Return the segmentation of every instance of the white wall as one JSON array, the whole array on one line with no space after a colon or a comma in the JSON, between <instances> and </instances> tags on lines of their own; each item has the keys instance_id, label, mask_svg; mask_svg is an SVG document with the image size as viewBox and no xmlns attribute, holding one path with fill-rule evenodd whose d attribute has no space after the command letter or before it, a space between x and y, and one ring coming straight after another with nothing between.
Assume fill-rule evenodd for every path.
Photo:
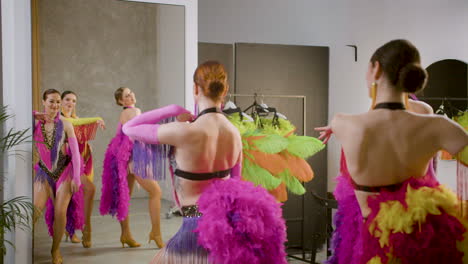
<instances>
[{"instance_id":1,"label":"white wall","mask_svg":"<svg viewBox=\"0 0 468 264\"><path fill-rule=\"evenodd\" d=\"M31 27L30 4L30 0L1 0L2 32L3 100L2 105L8 105L11 111L16 115L15 118L10 120L7 125L8 129L12 127L19 129L23 129L31 127L32 95L31 97L32 75L31 68L23 65L31 65ZM8 155L5 168L4 197L5 200L18 196L26 196L31 197L32 190L31 144L26 144L16 149L22 151L22 157ZM31 263L32 259L31 255L32 249L32 234L19 230L7 238L16 245L16 250L8 246L7 249L7 255L4 259L4 263Z\"/></svg>"},{"instance_id":2,"label":"white wall","mask_svg":"<svg viewBox=\"0 0 468 264\"><path fill-rule=\"evenodd\" d=\"M199 40L203 42L226 43L241 42L330 46L329 119L339 112L356 113L366 111L370 104L365 85L365 72L369 58L378 47L388 41L397 38L406 38L413 42L421 52L422 62L425 67L436 61L443 59L457 59L468 62L468 1L462 0L445 1L441 0L416 0L410 1L398 0L388 1L356 0L352 1L340 0L333 1L319 0L199 0ZM333 178L338 174L340 149L336 141L332 140L328 147L328 167L329 191L334 188ZM358 62L354 62L354 49L344 46L348 44L358 45ZM441 170L438 176L445 175L447 171Z\"/></svg>"}]
</instances>

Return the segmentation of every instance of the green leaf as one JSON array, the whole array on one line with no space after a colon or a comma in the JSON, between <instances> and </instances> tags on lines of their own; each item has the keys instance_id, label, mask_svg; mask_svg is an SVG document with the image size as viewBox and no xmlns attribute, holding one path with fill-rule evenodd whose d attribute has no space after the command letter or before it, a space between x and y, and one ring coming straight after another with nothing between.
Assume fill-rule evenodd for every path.
<instances>
[{"instance_id":1,"label":"green leaf","mask_svg":"<svg viewBox=\"0 0 468 264\"><path fill-rule=\"evenodd\" d=\"M12 232L18 229L29 231L31 230L33 216L34 206L30 201L28 197L20 196L3 202L0 208L0 250L3 255L6 255L7 245L14 247L12 242L5 239L5 234L8 232ZM0 135L0 148L1 154L8 154L8 151L13 150L17 146L23 143L26 143L31 136L28 135L29 129L17 130L13 128L7 129L4 134ZM0 106L0 126L3 126L7 120L13 117L13 115L8 114L7 106ZM21 151L15 150L14 155L19 155L21 158Z\"/></svg>"},{"instance_id":2,"label":"green leaf","mask_svg":"<svg viewBox=\"0 0 468 264\"><path fill-rule=\"evenodd\" d=\"M287 169L282 172L278 174L278 176L286 185L288 190L293 193L299 195L303 195L306 191L302 184L297 178L293 177L288 169Z\"/></svg>"},{"instance_id":3,"label":"green leaf","mask_svg":"<svg viewBox=\"0 0 468 264\"><path fill-rule=\"evenodd\" d=\"M266 189L271 190L277 188L281 184L281 180L273 176L270 172L253 163L247 159L244 159L243 163L242 174L243 179L249 181L253 183L257 186L260 185Z\"/></svg>"},{"instance_id":4,"label":"green leaf","mask_svg":"<svg viewBox=\"0 0 468 264\"><path fill-rule=\"evenodd\" d=\"M6 134L7 135L1 135L0 140L0 150L2 153L10 150L16 146L26 142L30 137L30 136L26 134L28 133L29 129L30 128L16 131L15 129L11 128L10 128ZM7 106L1 106L0 109L0 125L2 125L9 119L13 117L13 115L9 115L7 112Z\"/></svg>"},{"instance_id":5,"label":"green leaf","mask_svg":"<svg viewBox=\"0 0 468 264\"><path fill-rule=\"evenodd\" d=\"M292 135L288 137L289 143L287 147L288 152L294 155L304 159L310 157L314 155L318 152L325 148L325 145L318 139L313 137L303 136Z\"/></svg>"},{"instance_id":6,"label":"green leaf","mask_svg":"<svg viewBox=\"0 0 468 264\"><path fill-rule=\"evenodd\" d=\"M2 205L0 215L0 241L1 239L0 250L6 255L6 244L14 245L9 241L5 239L5 233L15 231L16 229L20 229L26 231L31 231L31 224L33 216L34 206L30 201L28 197L20 196L3 202Z\"/></svg>"}]
</instances>

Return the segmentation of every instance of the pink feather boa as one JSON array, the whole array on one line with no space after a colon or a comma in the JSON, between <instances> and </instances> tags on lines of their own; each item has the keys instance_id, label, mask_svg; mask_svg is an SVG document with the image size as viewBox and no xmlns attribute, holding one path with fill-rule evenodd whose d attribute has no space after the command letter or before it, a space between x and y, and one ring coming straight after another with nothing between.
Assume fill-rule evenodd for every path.
<instances>
[{"instance_id":1,"label":"pink feather boa","mask_svg":"<svg viewBox=\"0 0 468 264\"><path fill-rule=\"evenodd\" d=\"M102 192L100 206L100 211L101 215L111 214L112 216L116 216L119 221L123 221L127 217L130 200L127 178L127 170L129 161L132 153L133 144L128 137L122 131L122 126L119 124L116 135L109 144L105 154L102 177Z\"/></svg>"},{"instance_id":2,"label":"pink feather boa","mask_svg":"<svg viewBox=\"0 0 468 264\"><path fill-rule=\"evenodd\" d=\"M198 243L209 251L209 260L213 263L234 264L240 263L263 264L287 264L284 244L286 240L286 231L285 222L282 216L281 204L276 201L266 190L260 187L256 187L250 182L233 179L227 180L216 180L203 193L198 202L199 209L203 215L199 221L196 231L199 235Z\"/></svg>"}]
</instances>

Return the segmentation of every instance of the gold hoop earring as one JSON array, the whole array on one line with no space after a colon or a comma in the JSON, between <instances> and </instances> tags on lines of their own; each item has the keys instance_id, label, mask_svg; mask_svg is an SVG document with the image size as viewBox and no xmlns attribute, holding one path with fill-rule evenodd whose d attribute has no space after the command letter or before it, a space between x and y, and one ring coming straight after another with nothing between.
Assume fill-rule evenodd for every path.
<instances>
[{"instance_id":1,"label":"gold hoop earring","mask_svg":"<svg viewBox=\"0 0 468 264\"><path fill-rule=\"evenodd\" d=\"M375 106L376 102L377 88L377 84L376 82L372 82L371 87L371 97L372 101L371 108L372 110Z\"/></svg>"},{"instance_id":2,"label":"gold hoop earring","mask_svg":"<svg viewBox=\"0 0 468 264\"><path fill-rule=\"evenodd\" d=\"M409 104L409 93L404 93L404 105L406 109L411 110Z\"/></svg>"}]
</instances>

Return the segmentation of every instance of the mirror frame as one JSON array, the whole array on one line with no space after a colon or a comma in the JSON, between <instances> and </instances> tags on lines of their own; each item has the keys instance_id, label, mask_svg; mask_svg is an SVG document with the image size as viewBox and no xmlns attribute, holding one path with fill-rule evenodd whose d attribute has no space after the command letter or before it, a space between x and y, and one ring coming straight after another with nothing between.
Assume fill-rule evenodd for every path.
<instances>
[{"instance_id":1,"label":"mirror frame","mask_svg":"<svg viewBox=\"0 0 468 264\"><path fill-rule=\"evenodd\" d=\"M0 2L1 21L1 58L2 62L0 74L0 81L1 105L8 105L15 116L5 124L9 127L14 127L20 129L28 128L32 129L32 116L33 104L37 104L38 95L33 96L33 80L39 76L34 72L34 56L38 53L33 51L33 28L38 19L31 13L37 0L5 0ZM194 110L192 75L196 68L198 63L198 0L121 0L127 1L184 6L185 30L185 106L188 110ZM8 173L2 183L4 200L19 196L26 196L32 199L32 178L33 173L32 144L25 144L20 150L29 153L21 157L10 155L1 160L0 164ZM13 233L7 234L5 238L11 240L15 245L16 249L8 248L7 253L3 258L4 263L33 263L33 233L19 230Z\"/></svg>"}]
</instances>

